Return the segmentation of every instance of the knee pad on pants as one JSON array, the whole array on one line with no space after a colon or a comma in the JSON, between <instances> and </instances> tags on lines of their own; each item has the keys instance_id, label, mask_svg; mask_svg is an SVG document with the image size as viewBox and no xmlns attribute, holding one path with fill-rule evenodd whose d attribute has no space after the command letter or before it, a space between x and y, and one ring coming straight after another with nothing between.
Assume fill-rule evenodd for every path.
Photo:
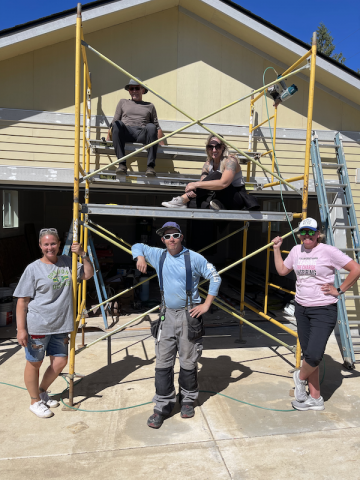
<instances>
[{"instance_id":1,"label":"knee pad on pants","mask_svg":"<svg viewBox=\"0 0 360 480\"><path fill-rule=\"evenodd\" d=\"M197 390L198 386L197 373L197 368L195 368L191 370L186 370L180 367L179 380L179 385L183 388L188 391L193 391Z\"/></svg>"},{"instance_id":2,"label":"knee pad on pants","mask_svg":"<svg viewBox=\"0 0 360 480\"><path fill-rule=\"evenodd\" d=\"M170 395L174 390L174 371L172 366L167 368L155 368L155 386L157 395L166 396Z\"/></svg>"}]
</instances>

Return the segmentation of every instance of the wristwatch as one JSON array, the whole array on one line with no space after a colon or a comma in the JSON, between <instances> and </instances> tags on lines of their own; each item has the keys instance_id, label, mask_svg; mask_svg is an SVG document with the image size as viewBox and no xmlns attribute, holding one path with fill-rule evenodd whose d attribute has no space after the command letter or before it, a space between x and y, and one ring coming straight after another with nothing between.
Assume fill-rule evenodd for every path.
<instances>
[{"instance_id":1,"label":"wristwatch","mask_svg":"<svg viewBox=\"0 0 360 480\"><path fill-rule=\"evenodd\" d=\"M85 252L84 255L79 256L82 258L85 258L89 256L87 252Z\"/></svg>"},{"instance_id":2,"label":"wristwatch","mask_svg":"<svg viewBox=\"0 0 360 480\"><path fill-rule=\"evenodd\" d=\"M337 291L339 294L340 295L344 294L346 292L342 291L340 287L339 288L338 286Z\"/></svg>"}]
</instances>

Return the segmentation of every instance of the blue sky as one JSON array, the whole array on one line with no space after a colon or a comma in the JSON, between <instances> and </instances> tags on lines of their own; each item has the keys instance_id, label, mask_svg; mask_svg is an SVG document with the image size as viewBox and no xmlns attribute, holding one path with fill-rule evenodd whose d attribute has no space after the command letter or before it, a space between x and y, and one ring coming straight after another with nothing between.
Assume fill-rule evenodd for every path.
<instances>
[{"instance_id":1,"label":"blue sky","mask_svg":"<svg viewBox=\"0 0 360 480\"><path fill-rule=\"evenodd\" d=\"M304 41L309 42L313 32L322 21L333 35L337 53L342 52L346 59L345 65L355 70L360 69L360 0L303 0L299 2L279 2L260 0L256 2L252 0L235 0L236 3L247 9L294 36ZM44 0L17 0L14 4L7 2L6 10L3 8L6 0L2 0L3 4L0 19L0 30L41 18L58 12L76 7L76 1L70 0L58 0L54 1ZM82 1L83 5L92 2Z\"/></svg>"}]
</instances>

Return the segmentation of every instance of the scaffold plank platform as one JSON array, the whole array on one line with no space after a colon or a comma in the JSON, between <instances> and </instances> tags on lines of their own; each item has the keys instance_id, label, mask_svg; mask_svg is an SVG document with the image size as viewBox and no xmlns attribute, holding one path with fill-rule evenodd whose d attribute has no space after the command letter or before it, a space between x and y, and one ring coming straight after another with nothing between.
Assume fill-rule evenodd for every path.
<instances>
[{"instance_id":1,"label":"scaffold plank platform","mask_svg":"<svg viewBox=\"0 0 360 480\"><path fill-rule=\"evenodd\" d=\"M159 144L157 152L157 158L165 158L175 160L175 159L179 160L198 161L204 161L207 159L205 148L200 148L184 146L178 146L170 145L160 146ZM107 141L91 139L90 142L90 146L94 154L115 154L113 143L112 141ZM128 154L137 150L143 147L143 144L139 143L125 143L125 153ZM244 163L248 163L249 160L244 156L239 155L238 153L230 149L230 153L236 154ZM136 154L136 156L143 157L147 157L147 149L146 149ZM250 152L248 155L255 158L259 157L261 155L256 152Z\"/></svg>"},{"instance_id":2,"label":"scaffold plank platform","mask_svg":"<svg viewBox=\"0 0 360 480\"><path fill-rule=\"evenodd\" d=\"M187 174L181 174L176 172L168 173L159 173L155 176L146 176L144 172L134 172L130 171L125 175L117 175L115 170L104 170L92 176L89 182L99 184L118 185L124 187L137 187L153 189L154 187L158 188L179 187L184 189L189 182L194 182L199 181L199 175ZM247 189L252 190L258 186L257 182L253 181L245 182Z\"/></svg>"},{"instance_id":3,"label":"scaffold plank platform","mask_svg":"<svg viewBox=\"0 0 360 480\"><path fill-rule=\"evenodd\" d=\"M175 209L160 207L153 207L98 204L82 204L80 207L81 213L85 213L93 215L107 215L164 218L168 218L206 220L250 221L263 222L268 222L272 221L281 222L293 221L293 214L288 212L287 215L283 212L259 211L237 210L223 210L217 211L213 210L191 209Z\"/></svg>"}]
</instances>

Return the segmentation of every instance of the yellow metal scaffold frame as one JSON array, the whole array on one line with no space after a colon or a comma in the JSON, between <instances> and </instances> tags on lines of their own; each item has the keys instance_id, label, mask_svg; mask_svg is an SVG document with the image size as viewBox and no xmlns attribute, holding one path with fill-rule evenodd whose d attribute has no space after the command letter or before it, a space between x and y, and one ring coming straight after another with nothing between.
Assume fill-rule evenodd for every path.
<instances>
[{"instance_id":1,"label":"yellow metal scaffold frame","mask_svg":"<svg viewBox=\"0 0 360 480\"><path fill-rule=\"evenodd\" d=\"M281 78L293 71L311 56L310 80L307 124L306 147L304 171L303 175L298 176L286 179L288 183L304 180L302 204L302 213L294 213L292 218L299 218L304 219L307 217L310 152L313 106L315 79L316 51L316 33L313 33L312 48L284 72L281 76ZM249 137L248 151L253 153L253 132L264 124L273 120L272 148L259 156L262 157L271 154L271 182L262 185L262 189L280 185L280 181L274 182L274 178L273 173L275 169L276 155L275 151L278 113L278 108L281 104L275 106L273 115L255 126L254 127L255 103L259 100L267 93L265 89L256 97L252 94L250 102ZM295 292L289 290L269 282L270 262L270 254L272 250L269 246L267 250L266 263L265 284L264 311L256 311L261 316L267 315L268 307L269 287L295 295ZM268 234L267 239L270 244L271 232L271 222L268 222ZM250 179L250 162L247 169L247 183ZM246 236L244 232L244 243L246 246ZM245 268L243 265L243 274L245 279ZM245 288L243 280L240 288ZM282 253L291 253L282 249ZM249 308L254 309L245 304Z\"/></svg>"},{"instance_id":2,"label":"yellow metal scaffold frame","mask_svg":"<svg viewBox=\"0 0 360 480\"><path fill-rule=\"evenodd\" d=\"M85 181L85 204L89 204L89 179L96 174L117 164L120 160L90 172L91 91L91 78L86 53L87 48L126 75L145 87L155 95L191 120L190 123L139 149L127 155L121 159L123 161L160 142L196 124L214 135L219 135L204 124L204 120L258 93L262 96L264 89L279 82L279 80L274 81L231 103L197 120L192 117L167 100L141 81L97 51L85 42L82 28L81 13L81 3L77 5L75 63L75 136L74 169L73 226L73 242L84 242L84 250L87 251L89 230L125 251L131 255L130 244L90 220L87 214L82 214L79 219L79 198L80 172L82 176L81 181ZM106 334L90 344L85 345L84 338L84 316L86 312L86 295L87 285L85 280L77 286L77 255L72 253L72 269L74 328L71 334L70 345L69 375L69 405L73 407L75 368L75 355L80 352L105 338L117 333L146 315L157 310L159 306L153 308L113 331ZM274 243L270 242L256 251L246 255L247 245L247 235L248 223L241 228L203 248L200 252L243 230L243 257L231 265L219 271L220 274L242 263L242 273L240 311L243 311L245 306L293 336L297 338L297 347L292 347L263 330L236 313L234 308L219 298L213 303L239 320L241 326L244 322L296 354L296 367L300 366L301 351L297 333L245 302L245 292L246 260L265 250L269 250ZM298 69L299 65L311 55L309 100L305 160L302 218L306 218L307 213L311 134L315 75L316 47L316 34L314 34L312 50L301 58L282 75L281 80L285 79L309 67L308 63ZM229 142L223 139L227 145L263 170L269 173L281 183L296 191L298 190L288 181L267 168L247 154ZM81 70L83 70L83 124L82 147L82 165L80 165L80 142ZM75 339L81 321L82 329L82 347L75 352ZM103 304L116 298L150 280L150 278L106 300ZM281 238L286 238L294 232L289 232ZM248 175L251 170L248 165Z\"/></svg>"}]
</instances>

